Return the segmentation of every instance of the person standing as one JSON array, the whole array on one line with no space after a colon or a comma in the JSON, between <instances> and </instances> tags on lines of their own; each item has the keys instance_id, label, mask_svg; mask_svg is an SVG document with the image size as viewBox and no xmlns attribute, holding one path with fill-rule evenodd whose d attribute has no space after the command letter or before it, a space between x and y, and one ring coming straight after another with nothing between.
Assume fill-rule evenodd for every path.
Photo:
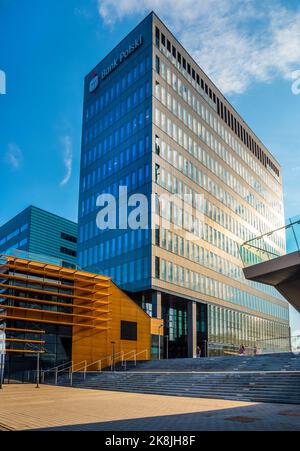
<instances>
[{"instance_id":1,"label":"person standing","mask_svg":"<svg viewBox=\"0 0 300 451\"><path fill-rule=\"evenodd\" d=\"M239 349L239 354L240 356L244 356L245 354L245 348L243 344L242 343Z\"/></svg>"},{"instance_id":2,"label":"person standing","mask_svg":"<svg viewBox=\"0 0 300 451\"><path fill-rule=\"evenodd\" d=\"M196 351L196 357L199 358L201 357L201 350L199 346L197 346Z\"/></svg>"}]
</instances>

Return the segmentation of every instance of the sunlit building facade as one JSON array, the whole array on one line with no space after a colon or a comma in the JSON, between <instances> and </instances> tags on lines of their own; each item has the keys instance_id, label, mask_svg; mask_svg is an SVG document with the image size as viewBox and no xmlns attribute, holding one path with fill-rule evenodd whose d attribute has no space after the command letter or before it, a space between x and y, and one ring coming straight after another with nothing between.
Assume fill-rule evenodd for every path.
<instances>
[{"instance_id":1,"label":"sunlit building facade","mask_svg":"<svg viewBox=\"0 0 300 451\"><path fill-rule=\"evenodd\" d=\"M164 353L171 357L194 356L198 345L204 354L217 355L234 352L242 342L247 347L263 347L262 343L276 337L289 335L288 303L270 287L247 281L243 274L239 246L248 239L281 226L284 218L281 169L279 164L197 64L156 15L151 13L85 78L85 86L79 208L79 236L78 251L79 265L87 270L108 275L125 290L152 316L164 319L165 328ZM129 194L144 193L149 201L149 228L134 230L118 227L114 230L99 230L95 221L100 208L97 202L99 194L111 193L119 203L119 186L126 186ZM281 254L285 250L285 238L272 241L271 245ZM171 195L186 196L188 205L183 208L171 199Z\"/></svg>"}]
</instances>

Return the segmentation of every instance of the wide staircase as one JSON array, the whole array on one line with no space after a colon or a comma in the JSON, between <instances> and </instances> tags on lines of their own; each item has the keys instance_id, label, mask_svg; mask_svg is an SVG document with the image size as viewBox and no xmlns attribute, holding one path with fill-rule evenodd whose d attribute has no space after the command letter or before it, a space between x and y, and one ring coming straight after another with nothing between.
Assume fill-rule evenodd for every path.
<instances>
[{"instance_id":1,"label":"wide staircase","mask_svg":"<svg viewBox=\"0 0 300 451\"><path fill-rule=\"evenodd\" d=\"M300 354L284 353L283 354L261 355L253 357L246 356L228 357L216 357L196 359L178 359L138 362L136 367L127 365L127 372L122 365L117 365L115 371L92 372L84 374L79 372L74 374L72 380L73 386L84 388L127 392L191 397L225 399L258 402L270 402L294 404L300 404ZM60 377L59 385L69 385L69 379L67 375Z\"/></svg>"}]
</instances>

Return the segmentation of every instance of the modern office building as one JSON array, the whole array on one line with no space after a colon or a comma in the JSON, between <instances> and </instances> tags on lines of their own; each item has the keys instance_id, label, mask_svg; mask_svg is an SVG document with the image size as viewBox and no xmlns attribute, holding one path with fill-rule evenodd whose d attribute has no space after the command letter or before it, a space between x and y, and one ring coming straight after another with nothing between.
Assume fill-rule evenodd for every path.
<instances>
[{"instance_id":1,"label":"modern office building","mask_svg":"<svg viewBox=\"0 0 300 451\"><path fill-rule=\"evenodd\" d=\"M0 227L0 254L9 253L14 249L35 254L46 255L49 260L49 256L60 260L63 266L75 267L77 263L77 224L71 221L33 206L30 206Z\"/></svg>"},{"instance_id":2,"label":"modern office building","mask_svg":"<svg viewBox=\"0 0 300 451\"><path fill-rule=\"evenodd\" d=\"M245 279L239 246L248 239L281 226L284 218L281 169L280 165L222 94L157 16L152 12L102 60L85 78L79 209L79 234L78 251L79 265L87 270L111 276L116 283L130 294L152 317L163 318L165 326L165 352L171 357L194 356L198 345L202 348L202 354L217 355L235 351L241 342L250 347L272 338L289 334L289 314L287 302L272 288ZM127 186L128 196L139 193L146 195L149 203L148 220L150 226L138 229L126 226L120 207L126 205L124 194L119 192L119 186ZM106 192L116 198L117 212L109 224L117 227L99 228L98 214L109 204L98 198ZM285 241L284 237L271 243L278 253L284 253ZM128 203L128 215L139 205L137 198ZM177 200L185 196L184 208Z\"/></svg>"},{"instance_id":3,"label":"modern office building","mask_svg":"<svg viewBox=\"0 0 300 451\"><path fill-rule=\"evenodd\" d=\"M64 370L72 365L73 371L97 370L111 364L111 356L117 361L128 359L146 360L150 358L152 348L157 353L158 334L162 334L161 321L151 318L132 300L112 283L111 278L61 266L51 257L48 264L45 257L43 262L38 261L38 257L28 252L27 257L0 255L0 354L4 349L5 361L5 377L26 380L28 372L36 369L37 353L40 352L40 368L46 371L57 366Z\"/></svg>"}]
</instances>

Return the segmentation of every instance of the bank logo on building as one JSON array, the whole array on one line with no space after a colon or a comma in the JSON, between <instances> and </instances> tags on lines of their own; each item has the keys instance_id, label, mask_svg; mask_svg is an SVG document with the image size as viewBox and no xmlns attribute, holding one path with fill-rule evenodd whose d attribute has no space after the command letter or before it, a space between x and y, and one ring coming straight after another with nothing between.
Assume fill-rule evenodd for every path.
<instances>
[{"instance_id":1,"label":"bank logo on building","mask_svg":"<svg viewBox=\"0 0 300 451\"><path fill-rule=\"evenodd\" d=\"M121 52L119 56L114 59L108 67L102 70L101 77L96 74L94 74L90 82L89 87L89 92L91 93L95 92L98 87L100 83L100 79L103 80L109 75L121 64L133 53L143 44L143 37L139 36L135 41L130 44L126 49Z\"/></svg>"},{"instance_id":2,"label":"bank logo on building","mask_svg":"<svg viewBox=\"0 0 300 451\"><path fill-rule=\"evenodd\" d=\"M94 92L97 89L99 85L99 76L96 74L94 74L94 75L91 81L90 80L89 89L90 93Z\"/></svg>"}]
</instances>

